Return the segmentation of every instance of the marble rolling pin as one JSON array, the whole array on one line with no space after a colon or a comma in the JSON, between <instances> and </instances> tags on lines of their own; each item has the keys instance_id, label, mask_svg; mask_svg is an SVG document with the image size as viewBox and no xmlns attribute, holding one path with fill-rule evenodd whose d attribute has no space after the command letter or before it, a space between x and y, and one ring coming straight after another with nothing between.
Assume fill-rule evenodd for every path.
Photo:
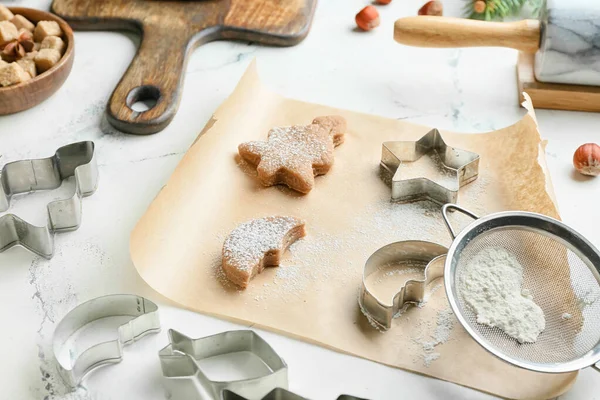
<instances>
[{"instance_id":1,"label":"marble rolling pin","mask_svg":"<svg viewBox=\"0 0 600 400\"><path fill-rule=\"evenodd\" d=\"M485 46L508 47L535 54L534 70L536 79L541 82L600 86L600 0L547 0L545 9L541 13L540 20L526 20L515 22L487 22L455 18L424 16L403 18L396 21L394 37L397 42L408 45L424 47L470 47Z\"/></svg>"}]
</instances>

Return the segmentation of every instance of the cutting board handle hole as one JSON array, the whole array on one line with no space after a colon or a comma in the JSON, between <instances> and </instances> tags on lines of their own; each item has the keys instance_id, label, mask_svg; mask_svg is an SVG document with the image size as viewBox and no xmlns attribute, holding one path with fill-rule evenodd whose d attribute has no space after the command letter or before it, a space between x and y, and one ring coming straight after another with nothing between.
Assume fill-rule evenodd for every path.
<instances>
[{"instance_id":1,"label":"cutting board handle hole","mask_svg":"<svg viewBox=\"0 0 600 400\"><path fill-rule=\"evenodd\" d=\"M149 85L145 85L134 88L128 93L126 102L128 107L133 111L141 113L149 110L156 106L160 97L160 91L157 87Z\"/></svg>"}]
</instances>

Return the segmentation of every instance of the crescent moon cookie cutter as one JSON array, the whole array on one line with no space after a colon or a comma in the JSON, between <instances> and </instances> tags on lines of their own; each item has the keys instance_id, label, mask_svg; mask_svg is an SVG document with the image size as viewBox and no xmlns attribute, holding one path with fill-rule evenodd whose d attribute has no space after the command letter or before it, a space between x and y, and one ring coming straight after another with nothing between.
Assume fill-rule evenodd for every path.
<instances>
[{"instance_id":1,"label":"crescent moon cookie cutter","mask_svg":"<svg viewBox=\"0 0 600 400\"><path fill-rule=\"evenodd\" d=\"M53 347L54 355L58 365L58 371L66 386L72 389L76 388L85 376L93 370L106 364L119 363L123 357L122 347L130 344L151 333L156 333L160 331L160 323L157 305L151 301L136 295L120 294L99 297L80 304L65 315L55 329L53 337ZM132 319L118 328L118 339L96 344L79 353L78 357L67 362L63 361L60 355L66 352L71 358L75 351L75 343L68 341L78 330L95 321L105 318L131 315Z\"/></svg>"},{"instance_id":2,"label":"crescent moon cookie cutter","mask_svg":"<svg viewBox=\"0 0 600 400\"><path fill-rule=\"evenodd\" d=\"M288 383L287 364L266 341L253 331L249 330L229 331L214 335L197 339L193 339L177 331L170 329L169 334L170 344L158 352L165 384L170 400L219 400L233 397L224 397L228 391L240 396L256 399L267 394L275 388L288 389ZM226 381L210 379L199 362L210 358L241 352L251 353L264 363L264 370L269 372L255 377Z\"/></svg>"},{"instance_id":3,"label":"crescent moon cookie cutter","mask_svg":"<svg viewBox=\"0 0 600 400\"><path fill-rule=\"evenodd\" d=\"M422 304L427 298L427 286L435 280L442 277L444 273L444 262L447 248L435 243L424 241L401 241L386 245L373 253L367 260L364 267L362 285L359 295L358 303L361 310L373 327L381 331L386 331L392 327L392 321L407 304ZM371 292L367 283L367 278L381 268L396 264L423 268L423 279L409 279L394 296L391 304L384 302Z\"/></svg>"},{"instance_id":4,"label":"crescent moon cookie cutter","mask_svg":"<svg viewBox=\"0 0 600 400\"><path fill-rule=\"evenodd\" d=\"M426 199L441 205L457 202L459 189L465 185L477 179L479 172L479 164L480 156L472 152L448 146L437 129L433 129L417 141L392 141L383 143L380 169L382 177L392 188L392 201L404 203ZM439 178L438 182L434 181L432 176L407 176L407 170L403 167L408 163L412 163L424 156L429 156L437 164L437 171L426 171L422 175L429 175L433 172Z\"/></svg>"},{"instance_id":5,"label":"crescent moon cookie cutter","mask_svg":"<svg viewBox=\"0 0 600 400\"><path fill-rule=\"evenodd\" d=\"M94 143L90 141L68 144L58 149L52 157L17 161L6 164L0 172L0 213L8 210L12 196L20 194L43 190L49 190L59 188L63 181L71 176L75 176L75 191L71 197L51 202L47 205L48 225L43 227L34 226L13 214L6 214L0 218L0 252L19 245L38 255L48 259L52 258L54 251L54 233L75 230L80 226L82 217L82 198L93 194L97 188L98 172Z\"/></svg>"}]
</instances>

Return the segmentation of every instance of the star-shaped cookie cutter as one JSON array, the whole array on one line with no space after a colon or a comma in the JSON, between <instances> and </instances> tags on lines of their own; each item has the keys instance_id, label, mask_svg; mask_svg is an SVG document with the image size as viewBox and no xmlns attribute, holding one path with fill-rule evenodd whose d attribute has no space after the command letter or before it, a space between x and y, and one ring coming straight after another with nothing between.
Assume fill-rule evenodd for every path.
<instances>
[{"instance_id":1,"label":"star-shaped cookie cutter","mask_svg":"<svg viewBox=\"0 0 600 400\"><path fill-rule=\"evenodd\" d=\"M177 331L170 329L169 334L170 344L161 350L159 354L165 385L171 400L220 400L227 390L241 396L254 399L262 396L277 388L288 389L287 364L273 349L269 344L253 331L247 330L228 331L215 335L197 339L193 339ZM254 378L229 381L223 381L211 380L200 365L199 360L240 352L249 352L258 357L271 372Z\"/></svg>"},{"instance_id":2,"label":"star-shaped cookie cutter","mask_svg":"<svg viewBox=\"0 0 600 400\"><path fill-rule=\"evenodd\" d=\"M48 158L16 161L6 164L0 172L0 212L7 211L13 195L43 190L49 190L59 188L63 181L71 176L75 176L75 192L71 197L51 202L47 205L48 219L48 226L40 227L28 223L14 214L6 214L0 218L0 253L17 245L21 245L32 252L48 259L52 257L54 252L54 233L75 230L80 226L82 215L82 198L93 194L97 188L98 174L94 143L90 141L84 141L67 145L59 148L53 156Z\"/></svg>"},{"instance_id":3,"label":"star-shaped cookie cutter","mask_svg":"<svg viewBox=\"0 0 600 400\"><path fill-rule=\"evenodd\" d=\"M382 147L381 170L384 180L391 181L392 191L392 200L398 202L410 202L419 200L428 199L441 205L457 202L458 190L465 185L477 179L479 167L479 155L472 152L448 146L437 129L433 129L417 141L397 141L385 142ZM456 188L449 188L435 182L429 177L422 177L411 179L403 179L401 164L413 162L433 152L438 154L444 169L456 174L457 178Z\"/></svg>"}]
</instances>

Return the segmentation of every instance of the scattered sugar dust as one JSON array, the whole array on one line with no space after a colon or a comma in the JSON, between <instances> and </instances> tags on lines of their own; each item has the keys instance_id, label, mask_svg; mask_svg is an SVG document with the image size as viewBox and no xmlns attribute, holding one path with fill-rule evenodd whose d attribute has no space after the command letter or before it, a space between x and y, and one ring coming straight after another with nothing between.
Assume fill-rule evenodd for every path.
<instances>
[{"instance_id":1,"label":"scattered sugar dust","mask_svg":"<svg viewBox=\"0 0 600 400\"><path fill-rule=\"evenodd\" d=\"M293 243L287 250L279 267L274 267L276 270L268 286L255 287L256 279L251 281L248 289L242 290L229 283L222 270L220 250L224 240L229 233L220 232L214 235L215 243L219 249L215 254L213 265L213 274L226 291L235 291L241 295L248 294L249 300L256 301L293 301L293 298L304 296L307 289L315 291L325 290L326 285L315 285L316 282L326 282L333 279L344 284L359 287L364 263L370 254L382 246L396 241L407 240L425 240L438 242L439 232L445 232L440 209L436 204L426 201L404 204L393 203L386 197L368 205L359 211L352 217L350 229L333 233L307 223L307 236ZM418 272L415 269L404 272L389 271L389 279L401 274ZM351 255L341 261L330 256L334 254Z\"/></svg>"},{"instance_id":2,"label":"scattered sugar dust","mask_svg":"<svg viewBox=\"0 0 600 400\"><path fill-rule=\"evenodd\" d=\"M446 167L437 151L433 151L428 154L421 157L417 160L413 162L400 163L399 168L400 177L403 179L411 179L427 177L436 183L445 187L451 190L458 190L458 177L456 171Z\"/></svg>"},{"instance_id":3,"label":"scattered sugar dust","mask_svg":"<svg viewBox=\"0 0 600 400\"><path fill-rule=\"evenodd\" d=\"M583 310L587 307L592 306L600 297L600 295L597 287L592 287L585 290L578 298L578 304L580 309Z\"/></svg>"},{"instance_id":4,"label":"scattered sugar dust","mask_svg":"<svg viewBox=\"0 0 600 400\"><path fill-rule=\"evenodd\" d=\"M414 306L420 308L422 308L426 306L429 300L438 290L444 286L442 279L438 279L435 281L426 288L423 301L417 304L408 303L395 314L393 318L398 318L402 316L409 308Z\"/></svg>"},{"instance_id":5,"label":"scattered sugar dust","mask_svg":"<svg viewBox=\"0 0 600 400\"><path fill-rule=\"evenodd\" d=\"M311 225L310 220L307 221L307 236L293 243L286 252L280 266L270 273L269 286L264 286L261 279L260 287L256 286L256 277L245 291L230 285L220 268L220 251L224 240L230 232L220 232L214 236L219 251L215 256L214 274L226 291L234 291L243 296L248 295L248 302L262 303L266 306L268 302L277 301L293 302L306 296L307 289L314 292L327 290L323 282L335 280L358 290L361 284L363 267L367 258L380 247L397 241L408 240L421 240L435 242L446 246L450 244L450 237L446 235L446 228L443 222L439 205L429 201L420 201L404 204L391 202L387 187L381 197L352 213L349 220L349 227L339 232L333 232L319 226ZM403 272L389 271L389 279L402 274L417 273L416 269ZM436 281L429 291L429 296L442 286L440 281ZM332 257L331 254L349 255L345 257Z\"/></svg>"},{"instance_id":6,"label":"scattered sugar dust","mask_svg":"<svg viewBox=\"0 0 600 400\"><path fill-rule=\"evenodd\" d=\"M437 291L444 286L442 277L430 284L425 293L423 302L418 305L419 308L422 308Z\"/></svg>"},{"instance_id":7,"label":"scattered sugar dust","mask_svg":"<svg viewBox=\"0 0 600 400\"><path fill-rule=\"evenodd\" d=\"M433 361L434 361L440 358L440 353L431 352L433 353L428 353L424 355L424 363L426 367L429 367Z\"/></svg>"},{"instance_id":8,"label":"scattered sugar dust","mask_svg":"<svg viewBox=\"0 0 600 400\"><path fill-rule=\"evenodd\" d=\"M425 272L421 265L417 266L403 264L405 265L398 266L398 263L389 263L379 267L380 273L378 273L374 280L375 283L381 283L386 280L392 277L417 274L417 275L421 275Z\"/></svg>"},{"instance_id":9,"label":"scattered sugar dust","mask_svg":"<svg viewBox=\"0 0 600 400\"><path fill-rule=\"evenodd\" d=\"M420 336L413 338L413 341L421 347L421 357L425 366L429 367L432 362L440 358L440 353L436 352L436 347L450 340L451 333L456 320L451 308L446 308L438 311L436 318L436 323L434 332L427 338ZM431 330L433 326L432 321L424 321L422 318L417 324L421 329L421 331Z\"/></svg>"},{"instance_id":10,"label":"scattered sugar dust","mask_svg":"<svg viewBox=\"0 0 600 400\"><path fill-rule=\"evenodd\" d=\"M230 281L223 270L221 252L215 253L211 263L212 274L225 291L243 296L250 292L252 294L248 298L255 302L266 301L279 301L288 302L294 296L300 295L306 287L310 281L311 276L314 277L307 265L295 261L294 249L304 241L301 238L289 247L288 251L290 253L285 261L279 266L266 268L275 270L273 281L262 283L260 287L256 287L256 282L252 281L247 289L243 289ZM308 268L308 273L302 270L303 268ZM227 235L221 234L220 237L223 238Z\"/></svg>"}]
</instances>

